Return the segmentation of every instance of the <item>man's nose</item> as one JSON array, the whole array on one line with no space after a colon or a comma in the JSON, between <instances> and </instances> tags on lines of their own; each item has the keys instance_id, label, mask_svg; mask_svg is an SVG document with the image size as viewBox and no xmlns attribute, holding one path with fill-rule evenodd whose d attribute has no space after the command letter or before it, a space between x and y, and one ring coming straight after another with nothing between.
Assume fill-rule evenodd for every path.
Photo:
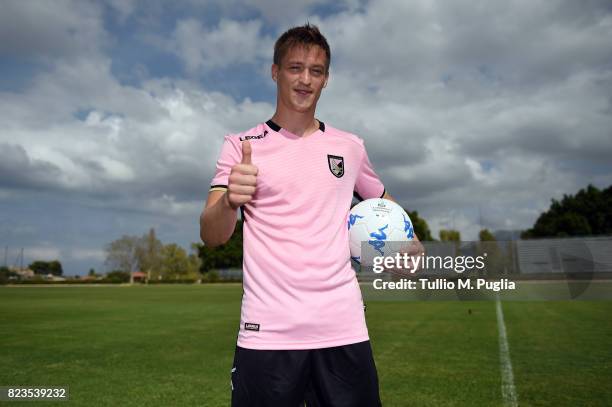
<instances>
[{"instance_id":1,"label":"man's nose","mask_svg":"<svg viewBox=\"0 0 612 407\"><path fill-rule=\"evenodd\" d=\"M300 81L305 84L309 85L311 81L311 76L308 69L303 69L300 75Z\"/></svg>"}]
</instances>

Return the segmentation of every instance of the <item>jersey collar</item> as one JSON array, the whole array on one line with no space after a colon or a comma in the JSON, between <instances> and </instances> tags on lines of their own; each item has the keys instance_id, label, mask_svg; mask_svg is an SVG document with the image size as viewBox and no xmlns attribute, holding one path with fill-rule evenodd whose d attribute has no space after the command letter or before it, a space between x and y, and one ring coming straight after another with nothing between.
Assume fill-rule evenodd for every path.
<instances>
[{"instance_id":1,"label":"jersey collar","mask_svg":"<svg viewBox=\"0 0 612 407\"><path fill-rule=\"evenodd\" d=\"M274 122L271 119L266 122L266 125L274 131L276 132L280 132L281 128L278 124ZM319 129L321 132L325 132L325 123L319 120Z\"/></svg>"}]
</instances>

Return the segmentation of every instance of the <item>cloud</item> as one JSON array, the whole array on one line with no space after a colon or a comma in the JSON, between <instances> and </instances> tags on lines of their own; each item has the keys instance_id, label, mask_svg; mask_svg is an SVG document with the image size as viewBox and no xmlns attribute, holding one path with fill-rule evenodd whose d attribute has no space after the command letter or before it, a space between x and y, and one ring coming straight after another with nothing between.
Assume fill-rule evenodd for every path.
<instances>
[{"instance_id":1,"label":"cloud","mask_svg":"<svg viewBox=\"0 0 612 407\"><path fill-rule=\"evenodd\" d=\"M123 25L126 21L136 10L138 0L108 0L109 5L117 14L118 19Z\"/></svg>"},{"instance_id":2,"label":"cloud","mask_svg":"<svg viewBox=\"0 0 612 407\"><path fill-rule=\"evenodd\" d=\"M73 248L68 255L71 258L77 260L89 260L102 261L106 258L106 254L104 250L95 248L94 249L90 248Z\"/></svg>"},{"instance_id":3,"label":"cloud","mask_svg":"<svg viewBox=\"0 0 612 407\"><path fill-rule=\"evenodd\" d=\"M203 204L202 199L189 202L180 202L173 196L164 194L160 197L156 197L148 203L149 207L156 212L161 212L168 213L172 215L188 215L197 213L203 209Z\"/></svg>"},{"instance_id":4,"label":"cloud","mask_svg":"<svg viewBox=\"0 0 612 407\"><path fill-rule=\"evenodd\" d=\"M31 159L23 147L19 145L4 143L0 143L0 187L11 188L29 188L52 187L56 185L57 177L61 172L57 166L47 161L41 160Z\"/></svg>"},{"instance_id":5,"label":"cloud","mask_svg":"<svg viewBox=\"0 0 612 407\"><path fill-rule=\"evenodd\" d=\"M591 2L585 7L572 7L571 2L549 1L534 1L527 4L521 1L485 2L466 7L465 3L406 1L370 1L362 13L345 12L318 20L333 45L332 50L338 57L337 68L354 70L361 76L377 82L401 79L404 85L391 95L405 99L407 89L424 81L454 81L465 90L475 90L471 87L485 81L489 86L499 82L514 86L539 86L569 77L574 73L611 63L612 57L601 50L611 48L606 39L612 28L609 2Z\"/></svg>"},{"instance_id":6,"label":"cloud","mask_svg":"<svg viewBox=\"0 0 612 407\"><path fill-rule=\"evenodd\" d=\"M274 108L266 103L256 103L247 98L239 102L221 93L205 91L193 83L166 79L145 81L139 89L119 84L110 71L110 65L104 59L93 61L78 61L71 66L58 62L54 70L43 74L33 80L34 86L19 94L0 94L0 107L11 113L0 116L0 127L7 129L0 135L1 155L7 157L0 165L4 187L47 188L77 192L83 197L103 197L107 203L140 210L157 210L175 214L183 200L191 201L204 199L224 134L241 130L270 115ZM132 198L136 193L139 199L159 203L143 205ZM178 201L171 205L162 205L167 196ZM19 145L10 144L11 140L21 140ZM50 109L41 110L48 102ZM196 212L192 203L188 207Z\"/></svg>"},{"instance_id":7,"label":"cloud","mask_svg":"<svg viewBox=\"0 0 612 407\"><path fill-rule=\"evenodd\" d=\"M338 4L309 1L293 8L279 7L276 0L185 3L184 10L164 2L109 1L105 3L83 2L4 2L0 22L0 55L7 59L45 61L25 85L0 94L0 204L12 230L37 231L38 241L30 233L10 233L10 246L45 247L43 236L58 236L58 253L83 270L100 257L95 248L124 234L142 234L153 224L168 241L197 240L197 217L203 205L224 133L242 131L270 117L274 111L273 82L267 77L275 35L307 19L319 25L332 47L331 79L320 101L317 117L331 125L364 137L370 158L391 194L426 218L433 230L454 226L461 229L464 238L476 238L480 213L489 228L528 228L552 198L575 192L590 182L602 187L612 183L610 130L612 126L612 44L612 9L607 1L572 2L568 1L492 1L469 5L437 1L349 1ZM137 83L123 81L122 54L113 52L134 38L140 38L143 49L131 50L142 71ZM183 64L153 76L153 64L162 64L173 55ZM216 84L226 84L233 96L219 91ZM61 222L66 233L56 232Z\"/></svg>"},{"instance_id":8,"label":"cloud","mask_svg":"<svg viewBox=\"0 0 612 407\"><path fill-rule=\"evenodd\" d=\"M262 47L262 42L271 42L270 38L259 36L262 28L262 22L258 20L242 21L236 21L221 19L216 27L209 29L204 28L198 20L191 19L177 21L176 27L170 39L166 44L167 49L178 55L185 65L187 72L191 73L204 72L237 64L253 64L258 65L270 52L271 47Z\"/></svg>"},{"instance_id":9,"label":"cloud","mask_svg":"<svg viewBox=\"0 0 612 407\"><path fill-rule=\"evenodd\" d=\"M108 38L103 27L102 8L95 3L87 1L72 0L60 0L51 2L40 0L28 1L8 0L2 2L2 13L0 13L0 55L15 58L49 58L79 56L86 54L91 54L96 45L104 43Z\"/></svg>"},{"instance_id":10,"label":"cloud","mask_svg":"<svg viewBox=\"0 0 612 407\"><path fill-rule=\"evenodd\" d=\"M58 260L61 256L61 249L57 247L51 246L39 246L37 247L30 247L24 248L24 257L31 259L33 261L37 260L46 261Z\"/></svg>"},{"instance_id":11,"label":"cloud","mask_svg":"<svg viewBox=\"0 0 612 407\"><path fill-rule=\"evenodd\" d=\"M291 7L287 7L287 3L282 0L258 0L249 2L249 5L260 13L265 20L280 25L285 24L289 21L295 20L297 16L307 16L312 8L317 5L324 4L326 0L304 0L292 3ZM301 21L298 23L303 23L306 21Z\"/></svg>"},{"instance_id":12,"label":"cloud","mask_svg":"<svg viewBox=\"0 0 612 407\"><path fill-rule=\"evenodd\" d=\"M608 185L612 182L612 166L605 162L612 152L609 140L612 123L610 89L612 74L612 46L604 40L612 35L612 16L609 3L593 1L583 8L576 8L569 2L487 2L468 8L458 3L426 2L370 2L359 12L346 12L315 19L332 44L331 82L322 97L319 116L341 127L353 130L366 139L370 157L391 193L441 228L440 213L451 212L477 223L479 205L491 215L488 227L523 228L530 226L539 212L547 207L551 197L574 192L592 182ZM467 237L476 238L475 227L461 226L470 230Z\"/></svg>"}]
</instances>

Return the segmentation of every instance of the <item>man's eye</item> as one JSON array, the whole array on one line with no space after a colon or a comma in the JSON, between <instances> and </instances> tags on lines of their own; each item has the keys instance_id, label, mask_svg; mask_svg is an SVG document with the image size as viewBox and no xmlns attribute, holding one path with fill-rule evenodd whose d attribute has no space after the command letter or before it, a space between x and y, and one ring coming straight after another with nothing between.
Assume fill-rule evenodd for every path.
<instances>
[{"instance_id":1,"label":"man's eye","mask_svg":"<svg viewBox=\"0 0 612 407\"><path fill-rule=\"evenodd\" d=\"M318 70L314 70L312 71L314 75L315 75L319 76L323 74L323 72L322 71L317 69Z\"/></svg>"},{"instance_id":2,"label":"man's eye","mask_svg":"<svg viewBox=\"0 0 612 407\"><path fill-rule=\"evenodd\" d=\"M291 66L289 69L293 71L297 71L301 69L300 68L299 66Z\"/></svg>"}]
</instances>

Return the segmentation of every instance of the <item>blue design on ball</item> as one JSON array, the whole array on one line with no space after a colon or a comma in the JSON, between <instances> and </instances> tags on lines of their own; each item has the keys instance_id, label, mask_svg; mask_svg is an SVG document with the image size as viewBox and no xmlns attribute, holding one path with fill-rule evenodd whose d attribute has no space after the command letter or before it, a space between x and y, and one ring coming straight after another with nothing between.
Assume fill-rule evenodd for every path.
<instances>
[{"instance_id":1,"label":"blue design on ball","mask_svg":"<svg viewBox=\"0 0 612 407\"><path fill-rule=\"evenodd\" d=\"M363 216L350 214L349 217L348 223L348 227L349 231L352 225L353 226L357 220L357 219L364 218Z\"/></svg>"},{"instance_id":2,"label":"blue design on ball","mask_svg":"<svg viewBox=\"0 0 612 407\"><path fill-rule=\"evenodd\" d=\"M411 239L414 238L414 231L412 223L411 224L410 220L407 220L404 214L402 214L404 222L404 232L407 232L407 237Z\"/></svg>"},{"instance_id":3,"label":"blue design on ball","mask_svg":"<svg viewBox=\"0 0 612 407\"><path fill-rule=\"evenodd\" d=\"M378 229L379 233L378 234L373 232L369 234L369 235L377 240L386 240L387 236L384 230L388 228L388 224Z\"/></svg>"},{"instance_id":4,"label":"blue design on ball","mask_svg":"<svg viewBox=\"0 0 612 407\"><path fill-rule=\"evenodd\" d=\"M373 233L375 232L370 233L370 236L377 240L371 240L367 242L382 256L385 254L384 253L381 249L385 246L385 241L387 238L385 231L388 227L388 224L378 229L379 233Z\"/></svg>"},{"instance_id":5,"label":"blue design on ball","mask_svg":"<svg viewBox=\"0 0 612 407\"><path fill-rule=\"evenodd\" d=\"M372 240L367 242L382 256L384 256L384 252L381 249L385 246L385 242L381 240Z\"/></svg>"}]
</instances>

